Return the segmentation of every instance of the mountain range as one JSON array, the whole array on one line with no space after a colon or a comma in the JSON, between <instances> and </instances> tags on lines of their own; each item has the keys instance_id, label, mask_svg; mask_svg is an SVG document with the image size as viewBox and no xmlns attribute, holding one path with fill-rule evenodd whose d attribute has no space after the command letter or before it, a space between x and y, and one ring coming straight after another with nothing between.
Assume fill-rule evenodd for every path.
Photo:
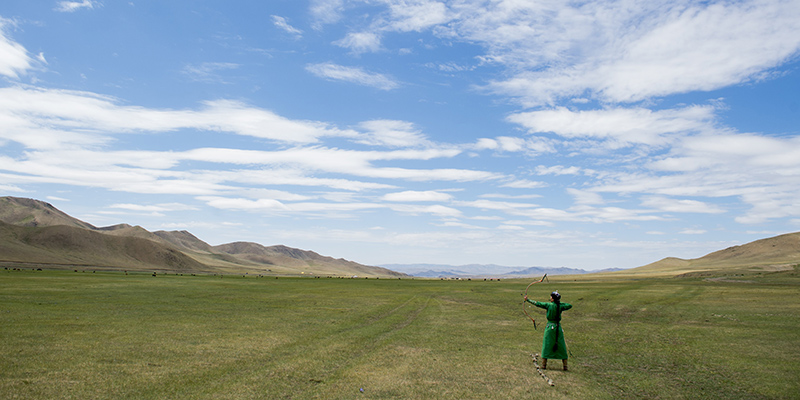
<instances>
[{"instance_id":1,"label":"mountain range","mask_svg":"<svg viewBox=\"0 0 800 400\"><path fill-rule=\"evenodd\" d=\"M596 271L559 267L512 267L476 264L457 266L434 264L393 264L369 266L346 260L323 256L312 251L296 249L281 245L266 246L251 242L236 242L212 246L185 230L151 232L139 226L120 224L104 227L97 227L68 215L49 204L39 200L7 196L0 198L0 267L39 267L69 269L119 270L171 273L200 273L282 275L392 277L416 276L423 277L537 277L545 274L560 275L595 273L672 276L697 274L730 273L734 271L776 271L796 269L800 262L800 232L785 234L723 249L695 259L669 257L638 268Z\"/></svg>"},{"instance_id":2,"label":"mountain range","mask_svg":"<svg viewBox=\"0 0 800 400\"><path fill-rule=\"evenodd\" d=\"M581 269L562 267L537 267L504 266L492 264L478 264L458 265L458 266L442 264L383 264L380 266L393 270L420 277L452 278L465 277L504 277L508 278L531 277L541 276L545 274L552 275L566 275L616 271L623 270L619 268L611 269L606 269L599 271L589 271Z\"/></svg>"},{"instance_id":3,"label":"mountain range","mask_svg":"<svg viewBox=\"0 0 800 400\"><path fill-rule=\"evenodd\" d=\"M455 278L462 277L503 277L507 278L538 277L545 275L605 274L624 276L694 276L744 274L763 272L787 271L800 268L800 231L758 240L717 251L695 259L687 259L668 257L653 263L630 269L613 268L596 271L561 267L515 267L475 264L458 266L435 264L384 264L383 267L421 277Z\"/></svg>"},{"instance_id":4,"label":"mountain range","mask_svg":"<svg viewBox=\"0 0 800 400\"><path fill-rule=\"evenodd\" d=\"M15 267L39 267L71 269L115 270L181 273L203 273L277 275L294 275L384 277L402 277L407 275L381 267L369 266L346 260L323 256L312 251L296 249L281 245L267 246L250 242L237 242L212 246L187 231L161 231L151 232L141 227L122 224L105 227L97 227L68 215L48 203L39 200L6 196L0 198L0 265Z\"/></svg>"}]
</instances>

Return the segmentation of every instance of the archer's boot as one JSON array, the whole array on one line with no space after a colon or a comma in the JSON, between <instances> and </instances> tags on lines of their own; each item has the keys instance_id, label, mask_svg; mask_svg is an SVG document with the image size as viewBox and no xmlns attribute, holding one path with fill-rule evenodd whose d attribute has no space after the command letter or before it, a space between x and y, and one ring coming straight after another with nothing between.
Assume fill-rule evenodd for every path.
<instances>
[{"instance_id":1,"label":"archer's boot","mask_svg":"<svg viewBox=\"0 0 800 400\"><path fill-rule=\"evenodd\" d=\"M547 368L547 361L548 361L547 359L543 359L542 364L542 368L540 369L546 370Z\"/></svg>"},{"instance_id":2,"label":"archer's boot","mask_svg":"<svg viewBox=\"0 0 800 400\"><path fill-rule=\"evenodd\" d=\"M567 359L563 359L565 360L562 360L563 364L563 369L564 371L568 371L568 366Z\"/></svg>"}]
</instances>

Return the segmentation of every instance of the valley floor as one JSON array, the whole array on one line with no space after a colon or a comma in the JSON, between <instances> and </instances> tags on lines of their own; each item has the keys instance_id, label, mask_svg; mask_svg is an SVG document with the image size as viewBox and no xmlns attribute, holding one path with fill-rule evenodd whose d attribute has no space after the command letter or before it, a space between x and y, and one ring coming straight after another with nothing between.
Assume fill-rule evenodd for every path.
<instances>
[{"instance_id":1,"label":"valley floor","mask_svg":"<svg viewBox=\"0 0 800 400\"><path fill-rule=\"evenodd\" d=\"M313 279L125 274L117 272L79 273L60 271L0 270L0 399L42 399L63 398L90 399L324 399L337 398L394 399L402 398L431 399L639 399L644 398L765 399L800 398L800 281L795 270L712 281L703 278L657 279L593 279L561 276L531 287L530 294L543 302L555 288L575 307L564 314L563 324L570 353L571 371L546 371L556 386L550 387L536 372L530 354L539 352L545 318L538 308L529 310L539 326L537 331L522 312L521 294L529 282L520 280L456 281L397 279Z\"/></svg>"}]
</instances>

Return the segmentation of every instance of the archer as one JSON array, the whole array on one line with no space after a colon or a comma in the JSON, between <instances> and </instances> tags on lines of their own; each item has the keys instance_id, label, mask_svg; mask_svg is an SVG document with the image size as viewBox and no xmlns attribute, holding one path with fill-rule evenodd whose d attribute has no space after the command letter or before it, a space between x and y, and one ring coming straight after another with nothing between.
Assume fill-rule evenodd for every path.
<instances>
[{"instance_id":1,"label":"archer","mask_svg":"<svg viewBox=\"0 0 800 400\"><path fill-rule=\"evenodd\" d=\"M568 358L568 353L561 325L561 313L573 307L568 303L561 303L561 296L557 291L551 292L550 302L541 302L529 300L526 293L524 300L536 306L547 310L546 315L548 322L545 328L541 356L543 360L542 369L547 369L547 363L548 359L561 359L563 363L563 370L567 372L568 368L567 360Z\"/></svg>"}]
</instances>

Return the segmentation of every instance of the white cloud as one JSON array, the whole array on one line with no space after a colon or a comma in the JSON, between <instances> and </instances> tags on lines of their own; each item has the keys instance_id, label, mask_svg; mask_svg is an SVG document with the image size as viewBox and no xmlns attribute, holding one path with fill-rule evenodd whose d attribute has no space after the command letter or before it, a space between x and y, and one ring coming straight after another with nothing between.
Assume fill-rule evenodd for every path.
<instances>
[{"instance_id":1,"label":"white cloud","mask_svg":"<svg viewBox=\"0 0 800 400\"><path fill-rule=\"evenodd\" d=\"M513 210L528 209L538 207L536 204L528 203L504 202L481 199L482 200L470 201L461 201L454 203L461 206L477 208L485 210L497 210L509 212Z\"/></svg>"},{"instance_id":2,"label":"white cloud","mask_svg":"<svg viewBox=\"0 0 800 400\"><path fill-rule=\"evenodd\" d=\"M444 3L431 0L392 0L381 2L389 9L385 12L377 13L367 29L349 33L343 38L332 43L338 46L349 49L354 55L380 51L382 38L387 32L419 32L448 22L453 18L452 14ZM341 10L342 2L324 2L312 5L312 13L317 13L322 16L328 16L327 20L333 20L334 15L342 16L340 13L330 12L336 9ZM407 52L408 48L402 51Z\"/></svg>"},{"instance_id":3,"label":"white cloud","mask_svg":"<svg viewBox=\"0 0 800 400\"><path fill-rule=\"evenodd\" d=\"M478 197L485 198L494 198L517 199L532 199L544 197L542 195L538 194L514 195L510 195L498 193L486 193L488 194L483 194Z\"/></svg>"},{"instance_id":4,"label":"white cloud","mask_svg":"<svg viewBox=\"0 0 800 400\"><path fill-rule=\"evenodd\" d=\"M6 31L10 25L14 25L13 21L0 17L0 75L4 75L16 79L19 75L24 73L32 67L32 60L28 54L27 50L21 45L13 41L7 36Z\"/></svg>"},{"instance_id":5,"label":"white cloud","mask_svg":"<svg viewBox=\"0 0 800 400\"><path fill-rule=\"evenodd\" d=\"M439 217L459 217L462 215L461 211L454 208L440 205L431 205L427 206L419 205L393 204L386 205L391 209L398 212L416 215L423 214L432 214Z\"/></svg>"},{"instance_id":6,"label":"white cloud","mask_svg":"<svg viewBox=\"0 0 800 400\"><path fill-rule=\"evenodd\" d=\"M732 3L713 3L706 6L690 6L678 13L670 13L664 21L630 42L620 56L600 67L598 73L603 78L603 86L595 87L605 98L615 101L635 101L650 97L693 91L705 91L720 88L758 78L761 73L781 64L800 49L800 9L795 1L783 1L779 0Z\"/></svg>"},{"instance_id":7,"label":"white cloud","mask_svg":"<svg viewBox=\"0 0 800 400\"><path fill-rule=\"evenodd\" d=\"M498 148L504 151L513 152L518 152L524 150L526 147L526 143L523 138L513 137L497 137L496 140L498 144Z\"/></svg>"},{"instance_id":8,"label":"white cloud","mask_svg":"<svg viewBox=\"0 0 800 400\"><path fill-rule=\"evenodd\" d=\"M214 196L201 196L197 199L203 201L209 206L220 209L271 213L280 214L323 214L330 217L335 215L342 216L347 216L349 212L360 211L365 211L381 209L386 209L387 206L374 203L352 202L345 203L341 202L296 202L292 203L279 201L274 199L261 199L253 200L241 198L233 198ZM438 212L433 209L424 212ZM424 211L426 208L421 208L417 211Z\"/></svg>"},{"instance_id":9,"label":"white cloud","mask_svg":"<svg viewBox=\"0 0 800 400\"><path fill-rule=\"evenodd\" d=\"M544 153L554 153L557 151L555 142L548 139L539 137L527 138L505 136L501 136L493 139L489 138L479 138L471 148L477 151L484 150L493 150L499 152L521 152L533 156Z\"/></svg>"},{"instance_id":10,"label":"white cloud","mask_svg":"<svg viewBox=\"0 0 800 400\"><path fill-rule=\"evenodd\" d=\"M381 47L381 38L378 34L371 32L356 32L348 34L343 38L332 43L341 47L350 49L352 53L357 54L372 52L377 52Z\"/></svg>"},{"instance_id":11,"label":"white cloud","mask_svg":"<svg viewBox=\"0 0 800 400\"><path fill-rule=\"evenodd\" d=\"M434 191L405 191L401 192L390 193L383 196L383 200L395 202L418 202L422 201L426 202L435 201L449 201L454 197L450 194Z\"/></svg>"},{"instance_id":12,"label":"white cloud","mask_svg":"<svg viewBox=\"0 0 800 400\"><path fill-rule=\"evenodd\" d=\"M278 190L259 188L253 188L251 189L240 189L238 192L250 198L268 198L283 201L303 201L308 200L312 197L282 190ZM318 185L322 187L326 185Z\"/></svg>"},{"instance_id":13,"label":"white cloud","mask_svg":"<svg viewBox=\"0 0 800 400\"><path fill-rule=\"evenodd\" d=\"M74 12L82 8L92 9L96 6L96 2L89 0L84 0L80 2L74 1L59 1L55 10L61 12Z\"/></svg>"},{"instance_id":14,"label":"white cloud","mask_svg":"<svg viewBox=\"0 0 800 400\"><path fill-rule=\"evenodd\" d=\"M302 35L303 31L297 28L296 28L289 24L285 17L275 15L271 15L272 19L274 25L280 29L296 37L300 37Z\"/></svg>"},{"instance_id":15,"label":"white cloud","mask_svg":"<svg viewBox=\"0 0 800 400\"><path fill-rule=\"evenodd\" d=\"M249 211L260 210L269 210L288 211L290 208L279 201L272 199L262 199L254 200L238 198L228 198L213 196L201 196L197 199L206 202L209 206L220 209L233 210L245 210Z\"/></svg>"},{"instance_id":16,"label":"white cloud","mask_svg":"<svg viewBox=\"0 0 800 400\"><path fill-rule=\"evenodd\" d=\"M660 196L646 196L642 202L642 206L655 208L667 212L692 213L697 213L716 214L726 212L723 209L715 205L695 200L681 199L676 199Z\"/></svg>"},{"instance_id":17,"label":"white cloud","mask_svg":"<svg viewBox=\"0 0 800 400\"><path fill-rule=\"evenodd\" d=\"M498 229L505 230L512 230L521 231L526 229L522 227L521 226L508 224L507 224L503 224L498 227Z\"/></svg>"},{"instance_id":18,"label":"white cloud","mask_svg":"<svg viewBox=\"0 0 800 400\"><path fill-rule=\"evenodd\" d=\"M511 78L489 82L486 88L497 93L518 98L527 107L556 104L560 99L573 98L584 103L590 98L612 103L622 103L693 91L706 91L763 78L771 70L796 55L800 49L800 9L792 0L761 0L749 2L715 2L698 4L694 2L657 0L645 2L635 2L608 0L581 4L558 1L523 2L516 0L441 2L426 0L384 0L375 4L384 5L385 11L366 13L366 28L350 33L334 43L357 54L381 50L382 37L389 33L418 32L429 30L442 39L476 44L484 48L483 63L499 65L507 69ZM312 4L312 14L324 16L327 21L339 20L344 10L364 6L361 2L319 1Z\"/></svg>"},{"instance_id":19,"label":"white cloud","mask_svg":"<svg viewBox=\"0 0 800 400\"><path fill-rule=\"evenodd\" d=\"M521 180L516 180L502 184L501 187L515 188L520 189L531 189L547 187L548 185L547 183L539 181L532 181L523 179Z\"/></svg>"},{"instance_id":20,"label":"white cloud","mask_svg":"<svg viewBox=\"0 0 800 400\"><path fill-rule=\"evenodd\" d=\"M108 141L107 132L124 133L149 131L154 132L166 132L181 129L196 129L230 133L292 143L312 143L324 136L355 136L355 132L336 129L323 122L291 120L267 110L252 107L237 101L223 100L205 102L203 108L195 110L162 110L120 105L113 99L85 92L14 87L0 88L0 139L13 140L31 148L62 148L66 146L100 144Z\"/></svg>"},{"instance_id":21,"label":"white cloud","mask_svg":"<svg viewBox=\"0 0 800 400\"><path fill-rule=\"evenodd\" d=\"M549 221L533 220L508 220L503 222L504 226L514 227L514 226L518 227L529 226L542 226L551 227L555 225L555 224Z\"/></svg>"},{"instance_id":22,"label":"white cloud","mask_svg":"<svg viewBox=\"0 0 800 400\"><path fill-rule=\"evenodd\" d=\"M698 235L707 233L707 231L706 230L698 229L687 229L680 231L681 234L694 235Z\"/></svg>"},{"instance_id":23,"label":"white cloud","mask_svg":"<svg viewBox=\"0 0 800 400\"><path fill-rule=\"evenodd\" d=\"M84 92L37 89L26 87L0 88L0 141L18 142L27 150L16 158L0 156L0 168L6 188L10 191L17 183L55 183L130 192L202 195L243 194L260 198L266 196L278 201L300 201L308 198L279 193L255 192L250 185L324 187L352 191L395 188L394 184L369 180L454 181L483 181L500 179L502 174L477 170L442 168L412 169L393 166L394 162L408 160L428 160L454 157L462 152L456 147L434 147L410 123L390 120L373 120L357 125L368 134L334 128L323 122L290 120L265 110L226 100L205 103L205 107L194 110L161 110L119 105L115 99ZM190 129L239 134L294 144L291 148L264 151L229 148L192 148L182 151L165 150L155 151L113 150L114 143L125 134L154 135L181 129ZM324 136L344 136L383 145L420 147L393 151L361 151L309 146ZM207 163L210 169L184 168L193 162ZM383 160L382 167L373 164Z\"/></svg>"},{"instance_id":24,"label":"white cloud","mask_svg":"<svg viewBox=\"0 0 800 400\"><path fill-rule=\"evenodd\" d=\"M310 64L306 66L306 70L319 77L332 80L336 80L359 84L359 85L373 87L382 90L391 90L399 88L401 86L399 82L388 76L383 74L369 72L357 67L348 67L331 63L322 63L320 64Z\"/></svg>"},{"instance_id":25,"label":"white cloud","mask_svg":"<svg viewBox=\"0 0 800 400\"><path fill-rule=\"evenodd\" d=\"M414 31L419 32L437 25L446 23L452 19L451 14L444 3L431 0L402 0L398 1L388 1L387 3L390 11L386 29L402 32Z\"/></svg>"},{"instance_id":26,"label":"white cloud","mask_svg":"<svg viewBox=\"0 0 800 400\"><path fill-rule=\"evenodd\" d=\"M508 117L509 121L519 124L528 129L531 134L551 132L566 138L590 138L615 141L624 145L631 144L642 144L654 146L665 145L674 141L673 136L710 130L714 115L714 108L709 106L693 106L680 109L654 111L642 108L629 109L619 108L602 110L572 111L563 107L538 111L525 112L513 114Z\"/></svg>"},{"instance_id":27,"label":"white cloud","mask_svg":"<svg viewBox=\"0 0 800 400\"><path fill-rule=\"evenodd\" d=\"M338 22L342 17L341 13L343 9L344 0L312 0L310 6L309 10L314 20L313 26L317 29L321 29L322 25Z\"/></svg>"},{"instance_id":28,"label":"white cloud","mask_svg":"<svg viewBox=\"0 0 800 400\"><path fill-rule=\"evenodd\" d=\"M800 216L800 204L796 201L800 186L800 139L768 137L751 134L716 133L685 137L675 143L668 154L643 165L641 169L607 174L590 189L596 192L648 194L643 204L668 211L718 213L725 210L720 206L697 200L667 200L672 197L707 198L712 199L735 198L752 208L733 218L738 222L752 224Z\"/></svg>"},{"instance_id":29,"label":"white cloud","mask_svg":"<svg viewBox=\"0 0 800 400\"><path fill-rule=\"evenodd\" d=\"M515 203L492 202L482 206L480 202L464 203L464 204L476 207L499 210L518 218L523 217L527 220L516 220L512 223L516 225L528 224L549 226L551 222L578 222L601 223L612 223L630 221L653 221L664 220L664 218L653 214L652 210L627 209L619 207L595 207L591 205L578 203L574 206L564 209L560 209ZM458 201L454 204L462 204Z\"/></svg>"},{"instance_id":30,"label":"white cloud","mask_svg":"<svg viewBox=\"0 0 800 400\"><path fill-rule=\"evenodd\" d=\"M68 199L55 196L46 196L47 199L51 201L56 201L69 202L70 200Z\"/></svg>"},{"instance_id":31,"label":"white cloud","mask_svg":"<svg viewBox=\"0 0 800 400\"><path fill-rule=\"evenodd\" d=\"M127 203L120 203L107 206L110 208L144 212L164 212L175 211L198 210L196 207L178 203L167 203L152 205L147 205Z\"/></svg>"},{"instance_id":32,"label":"white cloud","mask_svg":"<svg viewBox=\"0 0 800 400\"><path fill-rule=\"evenodd\" d=\"M356 192L385 189L396 189L395 185L342 178L319 178L300 168L287 168L283 166L273 166L272 168L240 169L235 169L216 171L197 171L193 176L197 179L208 181L231 182L245 185L274 186L288 185L292 187L321 187ZM307 196L297 195L257 194L251 194L249 190L238 189L237 193L241 192L252 198L260 198L264 197L277 199L282 201L286 200L295 201L308 199ZM232 190L225 190L217 193L226 193Z\"/></svg>"},{"instance_id":33,"label":"white cloud","mask_svg":"<svg viewBox=\"0 0 800 400\"><path fill-rule=\"evenodd\" d=\"M535 173L539 175L577 175L582 173L582 169L576 166L566 167L559 165L548 167L540 165L535 168Z\"/></svg>"},{"instance_id":34,"label":"white cloud","mask_svg":"<svg viewBox=\"0 0 800 400\"><path fill-rule=\"evenodd\" d=\"M211 83L227 83L219 73L222 71L237 69L241 66L235 63L219 62L205 62L198 65L188 65L181 71L193 81Z\"/></svg>"},{"instance_id":35,"label":"white cloud","mask_svg":"<svg viewBox=\"0 0 800 400\"><path fill-rule=\"evenodd\" d=\"M459 153L447 150L397 151L384 152L347 150L318 147L297 147L280 151L261 151L236 149L204 148L190 150L182 153L175 153L174 158L181 160L193 160L218 163L229 163L242 165L291 166L304 170L346 174L356 176L376 178L403 179L418 181L469 181L498 179L501 175L483 171L452 169L412 169L393 167L373 167L371 162L381 160L422 160L441 157L450 157Z\"/></svg>"},{"instance_id":36,"label":"white cloud","mask_svg":"<svg viewBox=\"0 0 800 400\"><path fill-rule=\"evenodd\" d=\"M574 199L576 204L582 205L595 204L603 204L605 203L601 195L597 193L585 190L581 190L572 188L567 188L567 192L572 195Z\"/></svg>"},{"instance_id":37,"label":"white cloud","mask_svg":"<svg viewBox=\"0 0 800 400\"><path fill-rule=\"evenodd\" d=\"M424 135L409 122L393 120L373 120L360 123L359 127L367 131L365 135L355 140L356 142L371 145L394 147L414 147L423 145L427 146L431 144Z\"/></svg>"},{"instance_id":38,"label":"white cloud","mask_svg":"<svg viewBox=\"0 0 800 400\"><path fill-rule=\"evenodd\" d=\"M608 102L632 102L653 97L698 90L711 90L755 79L795 55L800 47L800 9L794 1L770 0L747 2L722 2L697 4L684 1L653 1L645 2L601 1L577 4L555 1L527 2L501 0L488 3L462 2L452 6L458 18L436 28L438 33L447 38L478 43L486 49L485 62L503 65L513 72L513 78L491 82L488 88L497 93L518 97L523 104L530 107L557 103L559 99L573 97L584 99L587 94Z\"/></svg>"},{"instance_id":39,"label":"white cloud","mask_svg":"<svg viewBox=\"0 0 800 400\"><path fill-rule=\"evenodd\" d=\"M588 97L614 103L629 102L678 93L711 90L762 78L774 68L796 55L800 49L800 8L791 0L763 0L748 2L716 2L699 4L687 1L665 1L632 2L609 0L578 4L559 1L520 2L516 0L441 2L426 0L382 0L385 11L365 14L368 28L350 34L335 43L358 54L380 50L382 37L389 32L418 32L429 30L443 39L478 44L486 51L480 58L484 63L502 65L513 76L506 80L490 82L487 88L501 94L518 97L525 106L551 105L566 97L585 103ZM312 13L333 16L327 20L338 20L345 8L363 6L361 2L319 1L312 4Z\"/></svg>"}]
</instances>

